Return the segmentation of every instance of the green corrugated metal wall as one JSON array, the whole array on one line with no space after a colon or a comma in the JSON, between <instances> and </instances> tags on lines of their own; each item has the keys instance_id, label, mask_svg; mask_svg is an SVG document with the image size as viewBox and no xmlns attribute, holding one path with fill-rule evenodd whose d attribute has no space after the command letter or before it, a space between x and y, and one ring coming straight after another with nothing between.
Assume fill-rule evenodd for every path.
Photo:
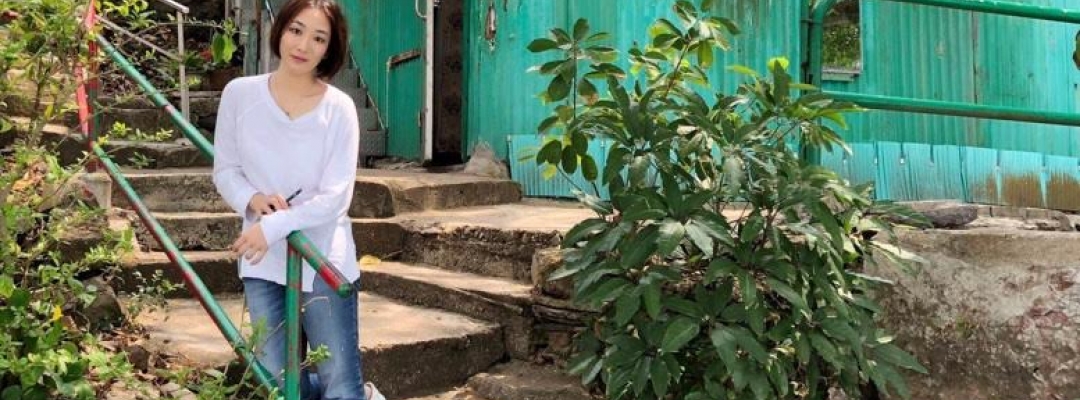
<instances>
[{"instance_id":1,"label":"green corrugated metal wall","mask_svg":"<svg viewBox=\"0 0 1080 400\"><path fill-rule=\"evenodd\" d=\"M413 0L341 0L350 25L351 48L371 97L380 111L387 130L387 154L413 159L421 157L421 146L422 134L419 127L418 113L422 104L423 92L423 62L421 58L415 58L389 69L387 63L391 57L413 50L422 51L424 30L423 21L416 16Z\"/></svg>"},{"instance_id":2,"label":"green corrugated metal wall","mask_svg":"<svg viewBox=\"0 0 1080 400\"><path fill-rule=\"evenodd\" d=\"M1051 111L1078 112L1080 73L1071 62L1076 25L880 1L863 2L863 73L851 82L826 82L825 87L832 90L1001 105ZM855 156L827 155L824 163L840 171L877 170L873 176L849 174L854 181L876 180L879 198L898 200L953 198L984 203L1080 210L1080 136L1077 128L1014 122L948 117L881 111L872 111L853 117L850 131L845 135L849 142L858 143ZM1029 0L1021 2L1061 8L1077 8L1066 0Z\"/></svg>"},{"instance_id":3,"label":"green corrugated metal wall","mask_svg":"<svg viewBox=\"0 0 1080 400\"><path fill-rule=\"evenodd\" d=\"M863 2L863 73L852 82L826 82L826 88L854 92L1021 107L1051 111L1078 112L1080 74L1070 59L1077 27L1068 24L880 1ZM848 138L852 141L887 141L972 146L1060 155L1080 156L1080 139L1075 128L1035 124L874 111L856 118ZM1022 3L1068 8L1068 0L1027 0Z\"/></svg>"},{"instance_id":4,"label":"green corrugated metal wall","mask_svg":"<svg viewBox=\"0 0 1080 400\"><path fill-rule=\"evenodd\" d=\"M659 16L675 19L671 7L674 1L636 0L466 0L466 33L467 47L465 128L467 149L474 143L482 140L493 144L500 156L506 157L508 135L535 135L535 126L548 115L551 106L541 105L535 95L546 87L547 80L537 74L525 74L528 68L550 58L551 54L535 55L524 49L531 40L543 36L555 26L569 30L578 18L587 18L594 31L607 31L613 35L611 46L625 53L635 41L648 41L646 29ZM782 55L794 60L799 60L799 0L733 0L717 2L715 13L734 19L745 30L753 31L753 35L741 35L736 38L731 53L719 54L712 75L716 87L733 88L742 76L724 70L726 64L744 64L763 71L768 58ZM493 41L486 37L489 10L495 13L495 32Z\"/></svg>"}]
</instances>

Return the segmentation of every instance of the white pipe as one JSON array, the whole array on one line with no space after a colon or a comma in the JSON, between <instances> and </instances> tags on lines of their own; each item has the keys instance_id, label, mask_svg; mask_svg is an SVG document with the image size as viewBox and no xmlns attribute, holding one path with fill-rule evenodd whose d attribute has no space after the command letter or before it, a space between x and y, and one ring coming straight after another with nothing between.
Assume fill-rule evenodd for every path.
<instances>
[{"instance_id":1,"label":"white pipe","mask_svg":"<svg viewBox=\"0 0 1080 400\"><path fill-rule=\"evenodd\" d=\"M184 14L189 14L189 8L175 1L171 0L157 0L163 3L172 7L178 11Z\"/></svg>"},{"instance_id":2,"label":"white pipe","mask_svg":"<svg viewBox=\"0 0 1080 400\"><path fill-rule=\"evenodd\" d=\"M164 49L129 31L109 20L101 16L97 16L95 20L99 21L108 28L116 31L138 42L149 47L155 51L164 55L174 60L179 61L181 60L180 56L174 53Z\"/></svg>"},{"instance_id":3,"label":"white pipe","mask_svg":"<svg viewBox=\"0 0 1080 400\"><path fill-rule=\"evenodd\" d=\"M188 90L188 83L186 77L186 68L183 58L179 63L179 70L181 105L182 114L186 120L190 121L190 100ZM178 42L178 51L181 56L185 53L185 47L184 42L185 38L184 31L184 13L177 10Z\"/></svg>"},{"instance_id":4,"label":"white pipe","mask_svg":"<svg viewBox=\"0 0 1080 400\"><path fill-rule=\"evenodd\" d=\"M427 0L427 10L425 22L426 27L425 48L425 73L424 104L422 110L424 118L423 129L423 143L424 161L431 160L433 157L434 128L433 123L434 117L433 113L434 105L434 50L435 42L434 38L435 34L435 10L438 0Z\"/></svg>"}]
</instances>

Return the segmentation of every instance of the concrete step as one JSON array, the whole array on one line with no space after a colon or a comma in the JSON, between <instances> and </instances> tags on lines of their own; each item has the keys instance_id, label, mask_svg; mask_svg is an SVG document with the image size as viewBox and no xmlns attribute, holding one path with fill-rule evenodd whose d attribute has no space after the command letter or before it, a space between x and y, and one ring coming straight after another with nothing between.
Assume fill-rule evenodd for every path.
<instances>
[{"instance_id":1,"label":"concrete step","mask_svg":"<svg viewBox=\"0 0 1080 400\"><path fill-rule=\"evenodd\" d=\"M547 365L538 365L522 361L512 361L506 364L499 365L486 372L477 375L469 379L468 388L471 393L486 399L511 400L592 400L591 396L581 385L579 379L568 375L553 366Z\"/></svg>"},{"instance_id":2,"label":"concrete step","mask_svg":"<svg viewBox=\"0 0 1080 400\"><path fill-rule=\"evenodd\" d=\"M486 370L504 356L505 352L501 344L501 328L493 324L446 312L404 305L376 295L360 293L360 312L361 346L365 379L375 383L389 399L442 391L462 384L471 376ZM235 358L233 351L196 300L170 300L168 311L149 313L140 316L139 321L146 327L151 346L173 355L181 355L194 367L221 367ZM241 321L243 301L240 297L223 297L218 300L234 321Z\"/></svg>"},{"instance_id":3,"label":"concrete step","mask_svg":"<svg viewBox=\"0 0 1080 400\"><path fill-rule=\"evenodd\" d=\"M450 270L474 273L479 275L511 279L526 284L531 284L533 258L538 250L557 247L563 234L579 222L596 215L574 203L529 200L519 203L451 210L430 210L426 212L403 215L389 220L400 222L405 232L400 260L407 262L431 265Z\"/></svg>"},{"instance_id":4,"label":"concrete step","mask_svg":"<svg viewBox=\"0 0 1080 400\"><path fill-rule=\"evenodd\" d=\"M385 218L404 213L435 209L443 209L517 202L522 198L520 185L513 181L488 178L458 173L435 174L366 169L360 169L357 173L357 181L353 203L350 209L350 215L357 218ZM190 169L140 170L127 171L125 175L152 210L166 212L196 211L201 212L227 212L231 211L217 193L212 181L210 168L192 168ZM126 206L126 199L114 188L112 198L115 205Z\"/></svg>"},{"instance_id":5,"label":"concrete step","mask_svg":"<svg viewBox=\"0 0 1080 400\"><path fill-rule=\"evenodd\" d=\"M383 262L376 264L361 264L363 290L407 303L423 307L440 309L503 325L505 332L505 346L513 357L523 359L532 354L532 342L534 322L531 309L532 286L505 279L488 277L467 273L448 271L429 266L407 264L396 262Z\"/></svg>"},{"instance_id":6,"label":"concrete step","mask_svg":"<svg viewBox=\"0 0 1080 400\"><path fill-rule=\"evenodd\" d=\"M383 259L430 265L446 270L472 273L483 276L504 278L531 285L533 262L538 250L557 247L562 234L579 221L591 216L590 211L569 203L528 200L520 203L411 213L384 219L353 219L353 232L359 256L374 255ZM183 213L157 212L156 216L175 243L184 251L210 251L226 249L239 234L240 218L229 212L187 212ZM145 251L160 251L160 247L147 230L135 221L136 237ZM189 192L189 204L197 201L220 202L216 199L197 199ZM145 196L148 201L163 204L167 199ZM191 189L195 184L178 181L174 184Z\"/></svg>"},{"instance_id":7,"label":"concrete step","mask_svg":"<svg viewBox=\"0 0 1080 400\"><path fill-rule=\"evenodd\" d=\"M198 149L184 141L168 141L160 142L121 140L109 140L102 147L119 166L138 166L142 168L167 168L206 167L213 164L210 160L202 156ZM65 126L53 124L44 126L42 138L44 144L52 147L62 165L72 165L81 161L88 150L82 134ZM15 138L22 135L17 133L0 135L0 149L10 146Z\"/></svg>"},{"instance_id":8,"label":"concrete step","mask_svg":"<svg viewBox=\"0 0 1080 400\"><path fill-rule=\"evenodd\" d=\"M217 294L238 293L242 291L242 283L238 276L237 258L230 252L224 251L188 251L183 254L196 273L211 292ZM162 271L164 280L180 285L184 284L184 278L179 268L175 266L165 253L158 252L148 253L138 252L123 260L118 274L111 283L116 291L123 293L133 293L139 290L140 282L138 275L148 279L158 271ZM176 291L165 294L170 297L185 297L189 295L185 287L181 287Z\"/></svg>"}]
</instances>

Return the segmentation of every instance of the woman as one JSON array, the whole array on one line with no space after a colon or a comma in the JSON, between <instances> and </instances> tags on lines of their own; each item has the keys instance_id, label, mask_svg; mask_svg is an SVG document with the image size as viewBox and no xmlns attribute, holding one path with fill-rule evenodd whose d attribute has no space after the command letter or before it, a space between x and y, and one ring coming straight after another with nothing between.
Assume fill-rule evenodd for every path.
<instances>
[{"instance_id":1,"label":"woman","mask_svg":"<svg viewBox=\"0 0 1080 400\"><path fill-rule=\"evenodd\" d=\"M293 231L302 231L351 282L359 278L351 226L347 212L353 193L358 154L359 128L355 105L348 95L326 83L341 69L347 55L347 29L340 9L333 0L290 0L282 7L271 30L271 48L281 65L271 74L239 78L229 83L222 94L215 134L215 158L213 180L221 196L243 219L243 232L231 247L238 255L245 294L253 323L266 326L267 337L256 346L260 362L272 373L279 374L279 385L286 359L284 323L286 236ZM304 310L302 325L311 348L327 345L331 358L317 365L317 375L302 374L302 390L306 399L384 400L372 384L362 384L357 318L357 296L340 297L305 266L302 285Z\"/></svg>"}]
</instances>

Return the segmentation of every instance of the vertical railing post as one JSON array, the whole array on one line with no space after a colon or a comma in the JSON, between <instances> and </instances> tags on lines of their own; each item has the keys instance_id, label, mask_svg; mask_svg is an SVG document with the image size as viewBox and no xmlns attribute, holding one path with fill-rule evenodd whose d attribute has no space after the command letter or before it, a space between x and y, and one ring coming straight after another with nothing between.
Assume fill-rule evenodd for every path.
<instances>
[{"instance_id":1,"label":"vertical railing post","mask_svg":"<svg viewBox=\"0 0 1080 400\"><path fill-rule=\"evenodd\" d=\"M300 334L302 281L302 259L300 254L293 246L289 244L287 255L286 319L287 341L287 361L285 373L285 400L300 400L300 395L301 333Z\"/></svg>"}]
</instances>

